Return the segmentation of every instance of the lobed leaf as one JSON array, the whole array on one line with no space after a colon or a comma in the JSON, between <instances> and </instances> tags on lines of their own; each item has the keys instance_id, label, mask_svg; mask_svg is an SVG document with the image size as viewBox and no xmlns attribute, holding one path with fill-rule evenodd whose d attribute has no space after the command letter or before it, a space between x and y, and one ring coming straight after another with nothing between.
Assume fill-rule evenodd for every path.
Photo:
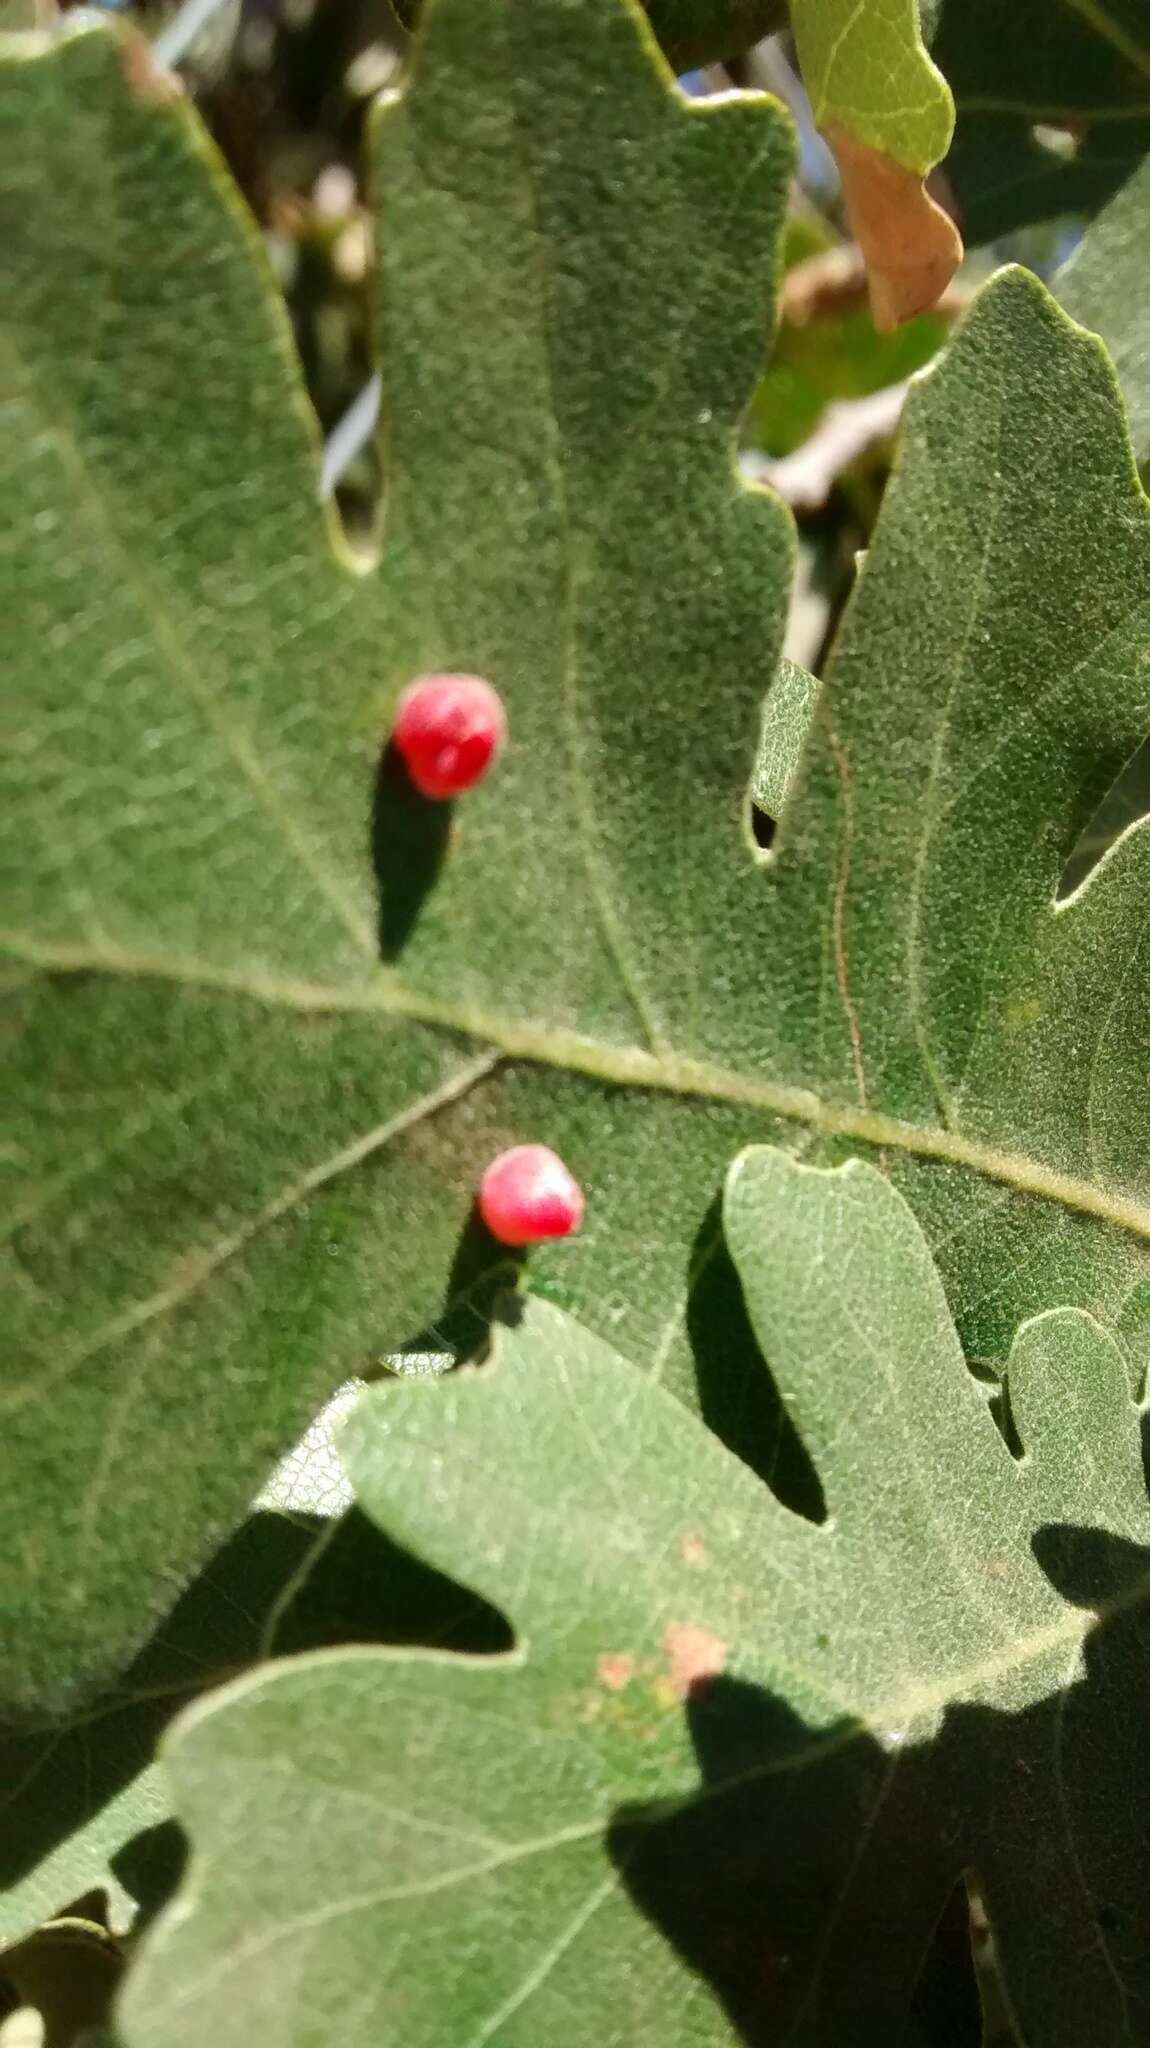
<instances>
[{"instance_id":1,"label":"lobed leaf","mask_svg":"<svg viewBox=\"0 0 1150 2048\"><path fill-rule=\"evenodd\" d=\"M4 1396L13 1625L3 1683L10 1703L61 1708L78 1687L110 1677L235 1517L326 1392L467 1300L501 1256L488 1242L460 1248L479 1167L501 1142L556 1121L555 1086L569 1090L565 1145L625 1224L588 1244L599 1302L658 1326L745 1114L702 1102L677 1115L587 1077L508 1065L499 1053L408 1018L421 999L378 968L377 849L404 793L376 767L390 701L413 667L465 642L509 698L517 736L505 774L470 810L465 834L487 883L474 938L517 953L551 1020L579 983L626 1040L635 1012L616 975L599 879L572 851L588 833L575 700L557 751L555 593L573 568L556 487L579 464L590 496L618 493L611 533L635 526L633 629L647 636L622 656L655 693L704 647L711 686L745 708L714 759L714 791L737 816L757 705L780 635L790 548L779 508L737 499L726 440L765 343L789 157L786 121L764 102L699 114L668 94L627 9L489 8L487 41L472 34L473 10L446 7L424 60L449 92L396 170L390 261L406 294L387 323L394 395L389 553L378 575L357 574L333 552L318 508L311 432L262 259L189 111L136 98L107 34L20 46L6 75L7 169L16 205L6 339L15 362L10 597L21 649L11 805L16 954L51 972L16 989L18 1116L11 1278L21 1343ZM567 290L602 301L599 378L628 350L633 368L589 447L554 408L533 185L549 177ZM679 1158L678 1227L639 1226L644 1176ZM646 395L640 474L616 481L619 424ZM405 815L401 868L416 875L443 813ZM438 436L420 427L423 380L447 388L466 357ZM605 188L583 145L590 101L619 174ZM575 351L592 331L579 304L562 312ZM610 600L601 578L581 606L592 626ZM474 995L452 965L452 1003Z\"/></svg>"},{"instance_id":2,"label":"lobed leaf","mask_svg":"<svg viewBox=\"0 0 1150 2048\"><path fill-rule=\"evenodd\" d=\"M256 2016L268 2048L304 2043L320 2010L350 2048L393 2034L405 2043L570 2041L835 2044L914 2039L914 1987L953 1886L972 1871L986 1903L1019 2041L1111 2047L1141 2036L1150 2015L1140 1757L1147 1667L1148 1505L1127 1366L1114 1341L1081 1311L1054 1311L1025 1326L1012 1351L1006 1385L1023 1454L1012 1457L967 1366L926 1244L903 1200L871 1166L815 1171L762 1147L736 1161L726 1189L726 1230L753 1322L826 1491L821 1525L789 1512L684 1409L572 1321L535 1302L498 1339L494 1363L447 1381L371 1389L345 1428L346 1457L362 1503L395 1535L502 1607L516 1626L515 1654L490 1662L346 1649L255 1674L183 1717L165 1757L197 1848L193 1882L146 1944L121 2013L127 2048L245 2039Z\"/></svg>"},{"instance_id":3,"label":"lobed leaf","mask_svg":"<svg viewBox=\"0 0 1150 2048\"><path fill-rule=\"evenodd\" d=\"M913 393L895 479L767 862L751 843L747 795L764 690L776 667L791 552L783 510L735 481L732 439L768 334L791 143L784 116L761 100L690 109L670 89L629 0L437 0L403 96L382 113L373 148L381 206L377 326L386 370L387 527L378 564L343 560L318 510L311 426L255 239L188 110L139 97L107 32L20 44L4 69L5 171L15 224L4 318L13 374L11 613L23 712L10 758L18 1205L7 1251L22 1348L3 1394L5 1554L13 1560L7 1706L56 1713L121 1669L333 1385L437 1329L468 1349L505 1261L469 1218L478 1169L512 1138L546 1137L589 1185L587 1233L530 1261L531 1287L577 1312L767 1469L786 1436L743 1325L713 1206L724 1161L755 1138L883 1159L935 1245L968 1354L999 1366L1019 1321L1058 1301L1087 1306L1113 1328L1147 1261L1145 830L1131 831L1068 903L1055 903L1062 863L1149 721L1150 537L1111 370L1030 279L1007 273L983 294L941 368ZM509 703L512 740L502 769L454 817L416 805L378 749L399 687L423 666L486 672Z\"/></svg>"}]
</instances>

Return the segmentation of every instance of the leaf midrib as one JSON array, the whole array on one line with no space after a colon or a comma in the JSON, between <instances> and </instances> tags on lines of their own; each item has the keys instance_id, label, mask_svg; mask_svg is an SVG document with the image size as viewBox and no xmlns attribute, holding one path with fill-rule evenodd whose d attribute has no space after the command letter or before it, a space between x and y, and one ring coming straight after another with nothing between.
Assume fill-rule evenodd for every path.
<instances>
[{"instance_id":1,"label":"leaf midrib","mask_svg":"<svg viewBox=\"0 0 1150 2048\"><path fill-rule=\"evenodd\" d=\"M485 1043L494 1059L515 1059L583 1075L602 1082L741 1106L804 1125L826 1137L839 1137L966 1169L1019 1193L1059 1204L1072 1212L1099 1220L1150 1244L1150 1203L1059 1171L1025 1153L1005 1151L958 1131L923 1125L825 1097L804 1087L752 1077L669 1051L657 1054L635 1047L612 1045L540 1023L520 1023L484 1009L457 1005L410 990L384 972L371 982L340 989L314 983L235 973L198 962L46 943L19 932L0 932L0 944L27 965L53 971L116 974L228 992L299 1014L377 1014L429 1025Z\"/></svg>"}]
</instances>

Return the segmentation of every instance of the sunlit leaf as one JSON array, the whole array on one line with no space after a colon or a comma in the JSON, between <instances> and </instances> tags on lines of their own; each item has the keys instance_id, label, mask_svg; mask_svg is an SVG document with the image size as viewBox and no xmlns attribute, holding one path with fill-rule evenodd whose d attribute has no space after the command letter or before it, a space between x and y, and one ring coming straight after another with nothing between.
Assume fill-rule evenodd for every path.
<instances>
[{"instance_id":1,"label":"sunlit leaf","mask_svg":"<svg viewBox=\"0 0 1150 2048\"><path fill-rule=\"evenodd\" d=\"M257 2019L266 2048L303 2048L318 2009L348 2048L396 2037L412 2048L488 2040L719 2044L916 2042L914 1992L939 1919L964 1873L981 1887L1019 2040L1112 2048L1141 2036L1150 2007L1142 1777L1150 1517L1126 1362L1113 1340L1080 1311L1043 1315L1017 1338L1006 1380L1022 1457L1012 1457L965 1362L927 1246L903 1201L873 1167L816 1172L757 1148L731 1170L725 1225L752 1319L827 1497L821 1525L789 1512L677 1404L575 1324L536 1303L498 1339L494 1363L449 1381L371 1391L346 1428L347 1459L363 1504L390 1529L507 1612L518 1634L515 1654L489 1663L355 1651L301 1659L232 1687L181 1721L166 1760L197 1849L196 1882L147 1943L122 2011L127 2048L244 2043Z\"/></svg>"},{"instance_id":2,"label":"sunlit leaf","mask_svg":"<svg viewBox=\"0 0 1150 2048\"><path fill-rule=\"evenodd\" d=\"M1020 1318L1065 1300L1112 1319L1146 1259L1144 832L1128 836L1072 902L1054 909L1062 863L1146 727L1150 536L1106 364L1024 277L999 278L908 409L900 462L768 866L752 842L747 788L784 617L791 544L781 508L734 481L731 444L766 343L790 143L783 116L761 100L690 110L657 74L635 12L618 0L438 0L409 87L378 127L379 341L387 366L388 520L380 565L364 575L339 560L316 505L312 437L259 251L186 108L137 98L105 33L22 47L5 74L12 289L3 304L15 413L7 602L20 708L5 817L18 878L6 905L15 960L45 971L15 984L15 1212L8 1247L17 1349L4 1395L8 1699L41 1711L115 1677L333 1386L399 1348L471 1347L507 1261L469 1214L483 1161L517 1137L546 1137L588 1186L586 1233L529 1261L530 1281L660 1375L753 1460L753 1343L713 1367L714 1200L724 1161L751 1138L883 1157L929 1231L971 1356L1001 1361ZM415 803L378 751L397 691L416 669L444 665L488 673L508 701L512 741L499 771L450 818Z\"/></svg>"}]
</instances>

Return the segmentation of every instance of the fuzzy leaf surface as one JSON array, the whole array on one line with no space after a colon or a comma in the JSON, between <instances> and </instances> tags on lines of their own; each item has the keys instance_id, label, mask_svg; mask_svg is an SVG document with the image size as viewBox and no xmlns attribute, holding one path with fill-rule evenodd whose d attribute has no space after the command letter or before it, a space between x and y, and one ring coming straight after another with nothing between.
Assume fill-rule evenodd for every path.
<instances>
[{"instance_id":1,"label":"fuzzy leaf surface","mask_svg":"<svg viewBox=\"0 0 1150 2048\"><path fill-rule=\"evenodd\" d=\"M636 12L614 1L485 7L441 5L406 106L381 127L393 501L384 562L366 577L339 556L318 505L314 434L258 242L189 110L138 98L124 78L122 46L106 33L11 45L2 88L10 213L3 326L12 394L6 611L18 619L13 774L6 806L14 952L46 972L12 984L16 1121L8 1279L17 1343L4 1388L6 1554L15 1561L3 1682L11 1710L59 1709L76 1688L110 1680L337 1382L433 1327L501 1264L491 1243L461 1243L483 1161L526 1130L551 1130L623 1228L601 1230L587 1300L677 1338L686 1260L746 1112L616 1091L594 1072L513 1064L454 1030L408 1017L423 997L380 969L373 821L398 833L400 867L433 863L444 813L412 812L378 765L392 701L416 666L485 667L508 700L516 737L501 778L470 805L458 841L485 882L475 941L508 955L525 1040L574 1009L577 988L625 1045L635 1012L616 970L586 816L591 732L564 674L555 603L585 641L628 593L604 661L643 678L651 714L678 677L704 673L736 721L695 784L700 828L715 803L736 818L785 611L790 542L780 508L738 495L726 449L767 340L791 142L785 118L763 102L701 115L668 90ZM630 538L631 561L580 567L575 502ZM679 1156L664 1245L637 1202L645 1174ZM455 396L428 436L422 412L427 379ZM457 964L446 971L454 1007L483 997Z\"/></svg>"},{"instance_id":2,"label":"fuzzy leaf surface","mask_svg":"<svg viewBox=\"0 0 1150 2048\"><path fill-rule=\"evenodd\" d=\"M1150 237L1150 162L1144 162L1091 224L1072 256L1056 275L1053 288L1061 304L1077 322L1102 336L1114 361L1126 401L1132 441L1139 462L1150 460L1150 292L1142 259Z\"/></svg>"},{"instance_id":3,"label":"fuzzy leaf surface","mask_svg":"<svg viewBox=\"0 0 1150 2048\"><path fill-rule=\"evenodd\" d=\"M478 1172L508 1142L545 1137L588 1185L588 1230L530 1263L530 1282L661 1378L755 1464L772 1429L752 1336L716 1344L736 1288L714 1214L724 1162L753 1139L883 1157L929 1233L969 1353L1001 1363L1020 1318L1067 1300L1114 1322L1147 1261L1145 831L1128 834L1070 903L1054 908L1062 862L1149 722L1150 532L1108 366L1031 281L1008 273L983 295L941 369L912 395L897 473L766 864L752 844L746 798L785 613L791 538L781 507L735 482L731 443L768 336L791 141L784 117L766 101L689 109L668 85L638 10L619 0L438 0L426 16L408 86L377 124L378 330L387 386L388 521L377 565L343 561L317 507L313 435L259 248L188 109L139 97L108 33L18 45L4 69L5 175L14 205L3 316L13 395L11 548L4 587L21 698L4 824L12 836L17 1182L9 1267L19 1348L3 1391L5 1554L14 1562L4 1687L10 1710L50 1710L119 1672L334 1384L473 1312L471 1338L501 1261L468 1221ZM378 753L399 688L425 667L487 673L507 699L512 739L500 770L451 817L415 804Z\"/></svg>"},{"instance_id":4,"label":"fuzzy leaf surface","mask_svg":"<svg viewBox=\"0 0 1150 2048\"><path fill-rule=\"evenodd\" d=\"M362 1504L403 1542L469 1583L513 1620L516 1652L490 1662L338 1650L244 1680L182 1719L165 1759L197 1851L195 1880L146 1945L122 2012L127 2048L243 2043L256 2019L268 2048L303 2048L321 2006L349 2048L388 2037L408 2048L612 2040L853 2048L917 2039L914 1987L938 1919L964 1870L978 1876L1021 2042L1055 2048L1141 2039L1149 2019L1142 1773L1150 1522L1128 1359L1092 1319L1074 1310L1040 1316L1016 1340L1007 1381L1022 1457L1012 1457L966 1364L927 1245L903 1200L875 1168L806 1169L769 1147L737 1160L726 1191L726 1232L754 1324L826 1493L825 1522L794 1516L678 1404L575 1323L539 1303L499 1337L493 1364L448 1380L370 1390L346 1427L346 1457Z\"/></svg>"},{"instance_id":5,"label":"fuzzy leaf surface","mask_svg":"<svg viewBox=\"0 0 1150 2048\"><path fill-rule=\"evenodd\" d=\"M99 1699L44 1729L0 1739L0 1950L26 1936L89 1889L107 1887L124 1927L139 1907L151 1912L173 1886L180 1862L168 1784L155 1762L156 1743L181 1707L266 1657L345 1641L436 1644L476 1653L508 1647L501 1618L395 1546L358 1509L331 1520L260 1510L247 1519L200 1573L130 1667Z\"/></svg>"}]
</instances>

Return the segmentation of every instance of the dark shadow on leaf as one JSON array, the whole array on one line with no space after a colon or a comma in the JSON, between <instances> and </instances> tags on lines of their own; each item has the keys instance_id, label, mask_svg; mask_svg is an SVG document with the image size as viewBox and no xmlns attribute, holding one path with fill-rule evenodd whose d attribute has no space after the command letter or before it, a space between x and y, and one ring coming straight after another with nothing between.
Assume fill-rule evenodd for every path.
<instances>
[{"instance_id":1,"label":"dark shadow on leaf","mask_svg":"<svg viewBox=\"0 0 1150 2048\"><path fill-rule=\"evenodd\" d=\"M1051 1523L1038 1528L1031 1544L1038 1563L1061 1597L1075 1606L1096 1610L1144 1591L1143 1597L1150 1601L1150 1552L1137 1543L1104 1530L1071 1524Z\"/></svg>"},{"instance_id":2,"label":"dark shadow on leaf","mask_svg":"<svg viewBox=\"0 0 1150 2048\"><path fill-rule=\"evenodd\" d=\"M925 1752L908 1750L891 1759L865 1732L844 1724L816 1735L784 1704L756 1686L723 1676L695 1689L685 1706L702 1779L697 1796L677 1805L628 1808L615 1816L608 1844L632 1898L718 1999L738 2039L750 2048L776 2048L783 2041L809 2048L979 2047L969 1951L949 1999L948 2032L933 2034L911 2013L938 1925L949 1908L956 1878L932 1843ZM871 1820L904 1814L897 1855L871 1867L876 1836ZM820 1950L845 1909L849 1915L844 1952L821 1977ZM960 2009L972 2020L964 2033L949 2023ZM939 1990L926 1973L934 2004Z\"/></svg>"},{"instance_id":3,"label":"dark shadow on leaf","mask_svg":"<svg viewBox=\"0 0 1150 2048\"><path fill-rule=\"evenodd\" d=\"M86 1825L152 1761L158 1736L178 1710L208 1684L218 1683L251 1662L257 1650L260 1620L315 1540L311 1531L277 1514L257 1513L241 1526L187 1590L118 1683L73 1721L0 1738L0 1890L12 1885L76 1830Z\"/></svg>"},{"instance_id":4,"label":"dark shadow on leaf","mask_svg":"<svg viewBox=\"0 0 1150 2048\"><path fill-rule=\"evenodd\" d=\"M487 1228L474 1204L459 1239L448 1276L442 1311L419 1331L396 1347L396 1354L449 1354L456 1362L473 1359L485 1349L496 1306L513 1293L527 1254L500 1243Z\"/></svg>"},{"instance_id":5,"label":"dark shadow on leaf","mask_svg":"<svg viewBox=\"0 0 1150 2048\"><path fill-rule=\"evenodd\" d=\"M452 827L454 804L426 798L415 788L395 747L389 742L382 753L376 777L372 806L371 851L379 898L379 941L382 960L393 963L403 951L445 858Z\"/></svg>"},{"instance_id":6,"label":"dark shadow on leaf","mask_svg":"<svg viewBox=\"0 0 1150 2048\"><path fill-rule=\"evenodd\" d=\"M278 1616L271 1648L276 1656L342 1643L359 1642L446 1648L475 1655L508 1651L513 1645L513 1633L502 1615L477 1595L461 1587L393 1542L356 1506L329 1524L326 1540Z\"/></svg>"},{"instance_id":7,"label":"dark shadow on leaf","mask_svg":"<svg viewBox=\"0 0 1150 2048\"><path fill-rule=\"evenodd\" d=\"M1052 2048L1150 2043L1150 1789L1144 1767L1150 1691L1150 1549L1103 1530L1050 1524L1034 1536L1034 1555L1058 1595L1085 1612L1082 1641L1052 1639L1059 1610L1036 1614L1030 1663L1046 1693L1014 1714L965 1700L946 1709L936 1738L915 1744L845 1723L817 1731L762 1689L724 1676L696 1689L685 1706L701 1780L685 1800L626 1807L612 1821L608 1845L630 1895L694 1975L705 1981L746 2048L978 2048L980 2031L968 1912L957 1888L969 1873L991 1920L994 1955L1025 2038ZM997 1649L987 1636L987 1672Z\"/></svg>"},{"instance_id":8,"label":"dark shadow on leaf","mask_svg":"<svg viewBox=\"0 0 1150 2048\"><path fill-rule=\"evenodd\" d=\"M479 1654L507 1649L513 1637L503 1617L478 1597L416 1560L354 1509L329 1524L316 1518L257 1511L239 1528L186 1592L118 1684L71 1722L0 1736L0 1890L8 1889L90 1823L154 1761L158 1739L179 1711L203 1692L250 1668L265 1652L264 1635L279 1608L271 1649L278 1654L347 1642L427 1644ZM179 1834L165 1823L143 1830L116 1853L115 1869L148 1913L160 1906L175 1873Z\"/></svg>"},{"instance_id":9,"label":"dark shadow on leaf","mask_svg":"<svg viewBox=\"0 0 1150 2048\"><path fill-rule=\"evenodd\" d=\"M111 1869L127 1893L138 1905L138 1915L133 1924L133 1934L138 1936L174 1896L183 1878L188 1861L189 1843L183 1829L176 1820L170 1819L142 1831L111 1857Z\"/></svg>"},{"instance_id":10,"label":"dark shadow on leaf","mask_svg":"<svg viewBox=\"0 0 1150 2048\"><path fill-rule=\"evenodd\" d=\"M1094 1625L1083 1615L1082 1676L1076 1676L1072 1642L1057 1655L1066 1683L1014 1716L963 1703L948 1711L941 1740L940 1768L978 1790L981 1840L972 1838L966 1863L977 1870L1004 1977L1017 2008L1022 1985L1027 2002L1018 2019L1025 2039L1050 2044L1092 2042L1095 2048L1150 2040L1150 1791L1144 1766L1150 1693L1150 1549L1101 1529L1049 1523L1035 1533L1032 1546L1038 1564L1062 1599L1099 1617ZM1028 1844L1025 1859L1010 1851L1011 1842Z\"/></svg>"},{"instance_id":11,"label":"dark shadow on leaf","mask_svg":"<svg viewBox=\"0 0 1150 2048\"><path fill-rule=\"evenodd\" d=\"M766 1483L786 1506L818 1523L826 1519L826 1505L819 1477L780 1398L747 1314L741 1284L726 1244L721 1217L721 1197L715 1197L692 1244L686 1325L695 1365L701 1412L709 1428Z\"/></svg>"}]
</instances>

